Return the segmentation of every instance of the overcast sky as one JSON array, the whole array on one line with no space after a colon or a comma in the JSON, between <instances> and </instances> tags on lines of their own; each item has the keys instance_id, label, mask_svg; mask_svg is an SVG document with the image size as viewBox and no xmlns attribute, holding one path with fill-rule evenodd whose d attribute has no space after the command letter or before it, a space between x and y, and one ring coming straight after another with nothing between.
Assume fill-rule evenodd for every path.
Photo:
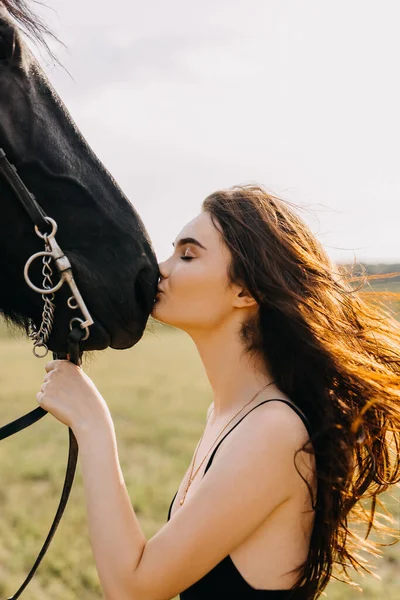
<instances>
[{"instance_id":1,"label":"overcast sky","mask_svg":"<svg viewBox=\"0 0 400 600\"><path fill-rule=\"evenodd\" d=\"M110 3L99 0L46 0L49 9L39 10L68 49L51 44L71 76L58 67L47 64L46 71L91 146L122 187L139 212L151 236L160 261L172 252L171 244L185 223L198 214L203 198L217 189L250 182L259 182L275 194L313 209L306 219L335 261L367 260L396 262L400 260L400 93L399 78L400 36L398 32L400 4L397 0L205 0L114 0Z\"/></svg>"}]
</instances>

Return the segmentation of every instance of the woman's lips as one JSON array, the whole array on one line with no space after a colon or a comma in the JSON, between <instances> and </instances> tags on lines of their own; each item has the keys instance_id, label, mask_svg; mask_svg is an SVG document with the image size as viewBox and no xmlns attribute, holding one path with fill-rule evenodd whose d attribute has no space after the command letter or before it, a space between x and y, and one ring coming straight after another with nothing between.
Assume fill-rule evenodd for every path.
<instances>
[{"instance_id":1,"label":"woman's lips","mask_svg":"<svg viewBox=\"0 0 400 600\"><path fill-rule=\"evenodd\" d=\"M156 302L160 295L164 293L162 290L157 290L156 296L155 299L154 303L155 302Z\"/></svg>"}]
</instances>

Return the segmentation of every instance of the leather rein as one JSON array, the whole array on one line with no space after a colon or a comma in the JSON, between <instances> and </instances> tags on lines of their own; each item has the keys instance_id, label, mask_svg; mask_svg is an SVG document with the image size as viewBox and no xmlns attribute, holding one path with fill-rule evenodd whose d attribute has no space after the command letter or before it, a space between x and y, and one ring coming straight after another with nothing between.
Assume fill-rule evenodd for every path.
<instances>
[{"instance_id":1,"label":"leather rein","mask_svg":"<svg viewBox=\"0 0 400 600\"><path fill-rule=\"evenodd\" d=\"M85 304L74 279L70 262L56 242L57 223L46 214L25 185L14 166L8 160L4 150L0 148L0 174L9 185L34 224L35 233L44 241L45 249L32 255L25 264L24 277L27 285L42 296L44 303L42 322L39 329L31 321L29 337L34 341L33 351L36 357L44 357L49 352L46 344L52 328L55 306L53 302L55 294L66 281L72 293L67 302L68 307L73 310L79 309L84 319L75 317L70 320L70 330L67 341L68 354L53 354L54 359L68 359L75 364L81 365L82 343L89 335L89 328L94 322ZM15 594L7 600L17 600L33 577L49 546L66 507L73 482L78 458L78 443L72 431L69 427L69 453L63 489L57 510L51 527L44 543L27 577ZM0 427L0 441L24 429L41 419L48 412L40 406L28 413L4 426ZM38 258L42 259L43 288L40 288L33 284L29 276L30 265ZM51 262L55 264L60 277L59 282L53 286ZM46 233L51 225L51 232Z\"/></svg>"}]
</instances>

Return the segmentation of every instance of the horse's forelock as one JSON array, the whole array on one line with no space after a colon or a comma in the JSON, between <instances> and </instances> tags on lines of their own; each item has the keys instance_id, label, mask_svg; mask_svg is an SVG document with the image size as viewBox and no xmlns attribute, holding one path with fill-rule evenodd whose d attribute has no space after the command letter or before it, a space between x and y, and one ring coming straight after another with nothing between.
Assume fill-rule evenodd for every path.
<instances>
[{"instance_id":1,"label":"horse's forelock","mask_svg":"<svg viewBox=\"0 0 400 600\"><path fill-rule=\"evenodd\" d=\"M24 0L0 0L0 6L4 7L5 9L29 37L29 38L43 47L54 58L53 54L47 43L46 38L49 37L59 41L57 38L45 24L41 18L33 12L29 5L29 3ZM44 4L35 0L31 0L34 4L42 5Z\"/></svg>"}]
</instances>

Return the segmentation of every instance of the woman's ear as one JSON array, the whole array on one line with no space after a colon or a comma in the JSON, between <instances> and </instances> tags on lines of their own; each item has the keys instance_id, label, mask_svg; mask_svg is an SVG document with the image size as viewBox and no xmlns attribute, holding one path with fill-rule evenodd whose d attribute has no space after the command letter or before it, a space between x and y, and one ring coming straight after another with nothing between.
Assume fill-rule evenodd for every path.
<instances>
[{"instance_id":1,"label":"woman's ear","mask_svg":"<svg viewBox=\"0 0 400 600\"><path fill-rule=\"evenodd\" d=\"M237 286L237 289L235 290L234 299L233 305L238 308L250 307L255 306L259 303L254 299L246 288L242 286Z\"/></svg>"}]
</instances>

